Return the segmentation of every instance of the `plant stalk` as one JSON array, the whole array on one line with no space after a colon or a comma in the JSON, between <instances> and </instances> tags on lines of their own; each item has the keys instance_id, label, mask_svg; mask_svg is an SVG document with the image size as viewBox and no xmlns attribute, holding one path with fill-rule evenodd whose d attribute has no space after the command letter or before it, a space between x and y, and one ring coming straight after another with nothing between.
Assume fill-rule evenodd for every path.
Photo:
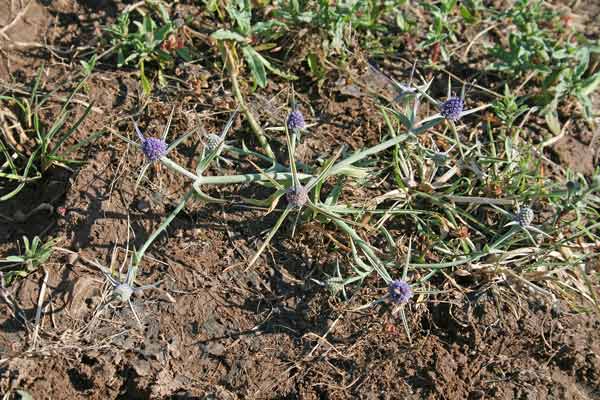
<instances>
[{"instance_id":1,"label":"plant stalk","mask_svg":"<svg viewBox=\"0 0 600 400\"><path fill-rule=\"evenodd\" d=\"M228 47L226 43L223 43L223 47L226 60L226 64L231 80L233 92L239 106L246 117L260 145L271 159L275 160L276 158L267 140L263 130L254 117L254 116L247 106L240 89L238 79L238 75L235 61L230 49Z\"/></svg>"}]
</instances>

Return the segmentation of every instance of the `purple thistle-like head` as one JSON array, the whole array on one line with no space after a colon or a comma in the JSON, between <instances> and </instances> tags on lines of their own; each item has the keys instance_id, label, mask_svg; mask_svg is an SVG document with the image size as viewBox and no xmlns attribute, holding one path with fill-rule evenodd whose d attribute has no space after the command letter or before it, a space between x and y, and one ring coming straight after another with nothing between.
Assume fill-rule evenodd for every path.
<instances>
[{"instance_id":1,"label":"purple thistle-like head","mask_svg":"<svg viewBox=\"0 0 600 400\"><path fill-rule=\"evenodd\" d=\"M155 161L166 155L167 149L167 145L165 141L161 139L149 137L144 139L141 146L143 152L147 158L151 161Z\"/></svg>"},{"instance_id":2,"label":"purple thistle-like head","mask_svg":"<svg viewBox=\"0 0 600 400\"><path fill-rule=\"evenodd\" d=\"M454 121L458 121L461 117L464 107L464 102L462 98L456 97L452 97L447 100L441 104L441 110L440 112L442 116L449 120Z\"/></svg>"},{"instance_id":3,"label":"purple thistle-like head","mask_svg":"<svg viewBox=\"0 0 600 400\"><path fill-rule=\"evenodd\" d=\"M400 304L407 303L413 295L413 292L409 284L403 280L399 279L398 280L394 280L389 284L388 289L389 295L391 299L394 303Z\"/></svg>"},{"instance_id":4,"label":"purple thistle-like head","mask_svg":"<svg viewBox=\"0 0 600 400\"><path fill-rule=\"evenodd\" d=\"M308 192L306 188L301 185L295 186L289 188L286 192L286 200L290 206L299 208L303 207L308 200Z\"/></svg>"},{"instance_id":5,"label":"purple thistle-like head","mask_svg":"<svg viewBox=\"0 0 600 400\"><path fill-rule=\"evenodd\" d=\"M147 158L151 161L155 161L159 159L167 153L167 146L166 142L162 139L154 138L151 137L147 138L143 135L138 126L134 120L134 126L136 133L138 137L141 142L141 147L143 152Z\"/></svg>"},{"instance_id":6,"label":"purple thistle-like head","mask_svg":"<svg viewBox=\"0 0 600 400\"><path fill-rule=\"evenodd\" d=\"M287 125L289 130L302 129L306 128L305 127L305 122L304 117L301 111L297 109L296 109L289 114L287 121Z\"/></svg>"}]
</instances>

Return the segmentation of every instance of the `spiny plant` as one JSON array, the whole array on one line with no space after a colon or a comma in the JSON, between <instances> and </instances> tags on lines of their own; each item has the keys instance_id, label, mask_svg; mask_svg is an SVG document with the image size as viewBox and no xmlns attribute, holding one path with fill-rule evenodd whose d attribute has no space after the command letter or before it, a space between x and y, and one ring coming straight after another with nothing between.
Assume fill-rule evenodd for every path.
<instances>
[{"instance_id":1,"label":"spiny plant","mask_svg":"<svg viewBox=\"0 0 600 400\"><path fill-rule=\"evenodd\" d=\"M548 276L570 270L585 260L598 256L594 248L598 242L597 210L593 208L598 200L597 178L580 178L586 188L586 200L578 203L575 211L573 199L582 194L580 181L571 181L567 187L555 178L541 175L540 150L526 143L513 141L506 130L494 130L488 125L487 136L479 139L472 145L460 145L465 139L449 120L447 128L453 135L433 131L425 135L429 140L415 142L408 146L397 148L391 161L396 180L402 189L393 196L398 199L397 208L405 211L404 218L410 218L411 233L417 236L424 245L415 255L420 262L410 262L410 269L435 274L447 269L466 268L470 271L491 268L515 268L521 271L537 271ZM406 124L406 117L393 110L387 110L389 130ZM436 142L450 148L441 155ZM588 241L581 248L578 243L585 235ZM562 257L566 248L570 248L568 257ZM453 147L463 148L462 152L451 151Z\"/></svg>"},{"instance_id":2,"label":"spiny plant","mask_svg":"<svg viewBox=\"0 0 600 400\"><path fill-rule=\"evenodd\" d=\"M285 197L287 204L253 257L248 260L249 266L255 263L291 212L298 212L294 228L300 219L309 219L344 233L351 251L345 268L322 283L344 294L347 286L358 284L375 273L389 286L388 299L405 304L414 288L428 284L436 275L459 269L507 272L543 293L548 291L520 276L520 272L541 272L544 277L561 276L564 286L556 282L555 290L572 290L572 276L565 272L597 255L593 244L600 242L597 209L599 179L574 181L565 189L564 184L541 173L540 150L524 141L515 142L506 130L495 130L488 124L484 135L468 128L470 117L490 104L465 109L464 85L460 96L454 95L449 80L447 100L441 101L428 94L430 82L413 88L400 102L380 107L388 130L386 140L348 155L342 147L319 168L305 165L295 160L298 130L303 120L295 109L291 111L283 129L288 151L288 165L279 162L275 157L225 143L225 133L219 136L219 146L205 146L194 172L168 158L161 145L159 155L146 151L146 157L163 165L190 180L190 188L177 207L134 255L131 262L133 278L144 252L190 200L221 203L232 201L214 198L203 191L206 186L246 184L272 188L273 192L267 199L241 199L244 203L266 207L268 213L275 211L280 200ZM351 183L361 186L366 172L371 176L393 176L394 189L372 199L365 205L342 199L344 185ZM263 168L252 162L258 173L208 176L204 174L216 158L228 152L256 158L268 166ZM388 249L400 250L394 236L411 236L419 246L410 252L404 265L398 263L394 255L372 244L370 239L380 235L385 239ZM326 179L340 175L346 176L346 180L338 180L328 192L324 191ZM433 115L423 115L423 101L429 102ZM400 220L404 229L393 228ZM555 217L557 209L561 212L560 218ZM145 138L141 136L143 152Z\"/></svg>"},{"instance_id":3,"label":"spiny plant","mask_svg":"<svg viewBox=\"0 0 600 400\"><path fill-rule=\"evenodd\" d=\"M73 145L65 146L67 142L79 128L92 110L93 104L88 104L82 114L70 124L69 120L74 116L74 96L82 90L94 67L97 58L93 57L85 65L82 78L66 99L54 120L49 123L45 123L42 117L44 109L57 91L44 92L44 86L41 79L44 66L40 67L36 76L30 95L26 97L11 93L0 96L0 106L8 110L2 115L9 115L13 117L13 124L2 128L3 135L0 139L0 188L9 190L0 196L0 201L10 199L19 193L27 184L41 179L45 172L53 166L57 166L69 169L70 165L83 162L70 157L73 153L97 139L103 132L94 132ZM12 113L11 108L17 112Z\"/></svg>"},{"instance_id":4,"label":"spiny plant","mask_svg":"<svg viewBox=\"0 0 600 400\"><path fill-rule=\"evenodd\" d=\"M193 197L209 202L223 202L209 196L202 191L202 186L218 184L254 183L273 187L276 191L266 199L244 199L251 204L268 207L268 212L273 211L281 198L285 196L287 205L255 255L248 261L249 265L254 264L291 211L298 211L298 217L305 206L305 215L327 225L332 224L348 236L356 275L344 280L343 285L362 280L375 271L387 282L393 281L387 268L390 264L380 259L377 249L362 238L357 229L371 229L357 221L360 215L367 213L381 214L383 210L366 210L346 205L337 205L342 189L339 182L329 194L321 193L325 179L338 175L345 175L352 178L364 177L364 171L355 165L368 158L375 156L411 138L446 120L450 122L480 109L468 110L454 110L452 115L442 115L445 109L441 102L435 102L441 112L421 121L417 119L418 100L424 95L414 89L416 99L410 112L402 118L407 124L405 133L393 135L388 139L374 146L357 152L337 161L344 153L343 149L338 150L320 169L300 165L304 172L298 172L298 165L294 158L298 132L303 119L296 109L292 111L284 127L286 134L289 162L289 167L285 167L275 159L268 156L258 155L261 160L269 162L270 166L266 171L254 164L260 173L228 176L203 176L203 172L220 152L232 151L240 154L259 155L244 149L234 150L233 146L226 145L216 149L208 154L203 154L195 172L189 171L163 155L157 159L167 167L192 180ZM320 200L325 194L325 201ZM287 129L291 127L292 133Z\"/></svg>"}]
</instances>

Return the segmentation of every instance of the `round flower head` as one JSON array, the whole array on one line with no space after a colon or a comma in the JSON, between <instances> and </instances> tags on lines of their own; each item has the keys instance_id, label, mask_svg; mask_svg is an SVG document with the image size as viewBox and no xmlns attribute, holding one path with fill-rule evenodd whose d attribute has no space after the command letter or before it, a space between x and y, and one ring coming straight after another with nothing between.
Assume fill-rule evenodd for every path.
<instances>
[{"instance_id":1,"label":"round flower head","mask_svg":"<svg viewBox=\"0 0 600 400\"><path fill-rule=\"evenodd\" d=\"M206 149L211 152L215 151L221 144L222 142L221 138L217 135L215 134L211 134L207 136L206 145Z\"/></svg>"},{"instance_id":2,"label":"round flower head","mask_svg":"<svg viewBox=\"0 0 600 400\"><path fill-rule=\"evenodd\" d=\"M305 205L308 200L308 192L305 187L300 185L296 187L296 186L289 188L286 192L286 197L287 201L290 206L299 208Z\"/></svg>"},{"instance_id":3,"label":"round flower head","mask_svg":"<svg viewBox=\"0 0 600 400\"><path fill-rule=\"evenodd\" d=\"M447 153L439 152L437 152L433 154L432 159L434 163L437 167L442 167L446 165L450 157L449 157Z\"/></svg>"},{"instance_id":4,"label":"round flower head","mask_svg":"<svg viewBox=\"0 0 600 400\"><path fill-rule=\"evenodd\" d=\"M534 212L531 208L527 207L522 207L518 212L515 219L520 226L524 227L528 227L532 222L534 218Z\"/></svg>"},{"instance_id":5,"label":"round flower head","mask_svg":"<svg viewBox=\"0 0 600 400\"><path fill-rule=\"evenodd\" d=\"M141 148L146 157L151 161L155 161L166 155L167 151L167 146L166 142L162 139L154 138L149 137L149 138L144 137L138 126L134 120L134 127L137 135L141 142Z\"/></svg>"},{"instance_id":6,"label":"round flower head","mask_svg":"<svg viewBox=\"0 0 600 400\"><path fill-rule=\"evenodd\" d=\"M464 106L464 102L462 98L456 97L452 97L447 100L441 104L441 110L440 112L442 116L449 120L454 121L458 121L461 117L463 110Z\"/></svg>"},{"instance_id":7,"label":"round flower head","mask_svg":"<svg viewBox=\"0 0 600 400\"><path fill-rule=\"evenodd\" d=\"M389 284L388 289L389 295L391 299L394 303L400 304L407 303L413 295L413 292L409 284L403 280L399 279L398 280L394 280Z\"/></svg>"},{"instance_id":8,"label":"round flower head","mask_svg":"<svg viewBox=\"0 0 600 400\"><path fill-rule=\"evenodd\" d=\"M579 191L580 189L580 185L578 182L572 181L568 181L566 184L567 191L571 194L573 194Z\"/></svg>"},{"instance_id":9,"label":"round flower head","mask_svg":"<svg viewBox=\"0 0 600 400\"><path fill-rule=\"evenodd\" d=\"M134 291L133 288L126 283L121 283L115 287L112 294L112 298L116 300L118 300L124 302L128 301L131 297Z\"/></svg>"},{"instance_id":10,"label":"round flower head","mask_svg":"<svg viewBox=\"0 0 600 400\"><path fill-rule=\"evenodd\" d=\"M306 128L305 127L305 122L304 117L300 110L296 109L289 114L287 121L287 125L289 130L302 129Z\"/></svg>"},{"instance_id":11,"label":"round flower head","mask_svg":"<svg viewBox=\"0 0 600 400\"><path fill-rule=\"evenodd\" d=\"M167 145L165 141L161 139L149 137L150 138L145 138L142 142L142 151L150 161L155 161L166 155L167 149Z\"/></svg>"}]
</instances>

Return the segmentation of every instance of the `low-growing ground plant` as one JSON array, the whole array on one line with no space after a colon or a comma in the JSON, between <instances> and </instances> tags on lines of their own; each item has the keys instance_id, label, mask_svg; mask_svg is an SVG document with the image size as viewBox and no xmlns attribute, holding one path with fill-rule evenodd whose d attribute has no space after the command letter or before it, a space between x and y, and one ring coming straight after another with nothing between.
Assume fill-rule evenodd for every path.
<instances>
[{"instance_id":1,"label":"low-growing ground plant","mask_svg":"<svg viewBox=\"0 0 600 400\"><path fill-rule=\"evenodd\" d=\"M414 286L427 296L429 281L437 275L459 269L475 275L479 270L495 270L501 274L518 274L525 271L542 271L545 277L561 276L554 290L572 290L565 272L597 255L593 245L599 241L597 224L598 182L583 180L566 184L541 175L540 150L519 140L512 126L525 109L508 93L494 107L507 124L507 129L487 127L485 135L473 141L465 123L490 105L486 104L469 108L464 85L460 96L455 95L449 80L446 100L437 100L429 94L430 81L421 86L401 86L406 92L400 101L382 107L382 115L387 125L387 135L378 144L349 154L341 147L320 167L307 166L295 161L298 135L306 126L300 110L291 110L283 130L288 152L288 167L273 157L224 143L227 130L206 145L195 171L191 171L167 157L167 143L162 139L145 138L140 131L141 148L149 162L158 162L190 180L190 189L177 207L132 259L130 268L136 272L143 255L155 238L185 206L187 202L194 199L206 202L230 202L234 200L215 199L204 191L212 185L250 184L271 187L274 193L266 199L242 199L248 205L265 207L267 213L274 212L283 198L287 201L273 227L248 263L252 267L290 214L297 213L292 229L293 237L296 224L311 220L344 234L351 254L335 276L325 277L320 282L336 293L347 293L347 289L377 274L389 288L389 299L399 304L406 304L412 296ZM344 185L364 186L366 177L384 176L388 167L397 187L388 193L376 197L364 205L343 198ZM204 176L213 161L227 152L238 155L252 156L267 164L264 168L252 162L258 172L253 174ZM420 244L399 264L390 250L401 251L396 235L407 235ZM326 192L324 182L337 175L346 176ZM528 286L547 296L552 292L526 280ZM371 244L378 237L383 237L388 246L382 247ZM400 222L407 227L400 231L392 227Z\"/></svg>"},{"instance_id":2,"label":"low-growing ground plant","mask_svg":"<svg viewBox=\"0 0 600 400\"><path fill-rule=\"evenodd\" d=\"M265 57L261 52L276 47L275 41L282 36L286 25L275 19L259 22L253 21L251 1L245 0L237 0L227 3L225 9L233 25L231 29L220 29L212 33L211 37L218 41L226 41L236 45L231 47L232 55L236 64L241 64L241 59L245 60L253 78L254 84L264 88L267 83L267 71L289 80L297 79L294 75L283 71ZM241 50L242 57L238 56L237 47Z\"/></svg>"},{"instance_id":3,"label":"low-growing ground plant","mask_svg":"<svg viewBox=\"0 0 600 400\"><path fill-rule=\"evenodd\" d=\"M120 15L115 24L107 28L108 40L111 47L102 54L105 56L116 53L116 63L117 67L134 65L138 68L141 86L146 95L150 94L153 86L152 82L154 75L160 86L165 86L167 82L166 73L174 68L176 59L179 58L185 61L190 61L192 57L191 49L186 46L186 38L180 31L184 23L181 19L171 20L167 7L161 2L148 2L148 12L141 12L139 8L135 8L136 12L127 10ZM141 21L134 17L138 12L141 17Z\"/></svg>"},{"instance_id":4,"label":"low-growing ground plant","mask_svg":"<svg viewBox=\"0 0 600 400\"><path fill-rule=\"evenodd\" d=\"M22 255L16 256L9 256L3 259L0 259L0 263L7 264L0 266L0 270L7 270L3 273L6 284L10 285L15 279L24 277L37 270L39 266L43 265L49 258L52 254L59 239L51 239L43 243L39 237L35 236L31 241L25 236L23 238L23 248Z\"/></svg>"},{"instance_id":5,"label":"low-growing ground plant","mask_svg":"<svg viewBox=\"0 0 600 400\"><path fill-rule=\"evenodd\" d=\"M93 104L88 104L81 115L71 121L75 114L74 96L81 91L94 67L95 58L86 63L82 78L63 103L59 112L51 122L44 121L42 115L55 91L44 92L41 78L44 67L40 68L32 87L31 94L27 97L8 91L0 97L0 104L3 118L10 118L11 125L5 124L1 127L2 137L0 137L0 187L3 191L0 195L0 201L8 200L20 192L27 184L41 179L45 172L54 166L66 168L83 161L72 158L73 153L97 139L103 132L92 132L83 140L68 146L67 142L80 127L92 110Z\"/></svg>"},{"instance_id":6,"label":"low-growing ground plant","mask_svg":"<svg viewBox=\"0 0 600 400\"><path fill-rule=\"evenodd\" d=\"M457 22L452 20L457 17L453 17L453 13L457 5L457 0L444 0L436 4L424 2L423 6L431 15L433 22L429 27L425 40L421 43L421 47L425 49L435 45L438 46L443 63L447 63L450 59L446 44L447 42L454 43L457 41L456 31Z\"/></svg>"},{"instance_id":7,"label":"low-growing ground plant","mask_svg":"<svg viewBox=\"0 0 600 400\"><path fill-rule=\"evenodd\" d=\"M524 79L538 83L542 91L529 94L539 107L539 111L549 119L549 126L556 133L558 124L556 114L559 106L569 100L574 100L579 105L581 114L589 121L592 117L590 94L598 89L600 82L600 72L590 69L590 55L600 51L599 44L591 41L575 31L559 13L547 7L543 1L531 0L518 0L513 7L493 17L499 23L511 23L506 44L497 43L489 49L489 55L496 60L489 66L489 70L501 72L506 77L512 80Z\"/></svg>"}]
</instances>

